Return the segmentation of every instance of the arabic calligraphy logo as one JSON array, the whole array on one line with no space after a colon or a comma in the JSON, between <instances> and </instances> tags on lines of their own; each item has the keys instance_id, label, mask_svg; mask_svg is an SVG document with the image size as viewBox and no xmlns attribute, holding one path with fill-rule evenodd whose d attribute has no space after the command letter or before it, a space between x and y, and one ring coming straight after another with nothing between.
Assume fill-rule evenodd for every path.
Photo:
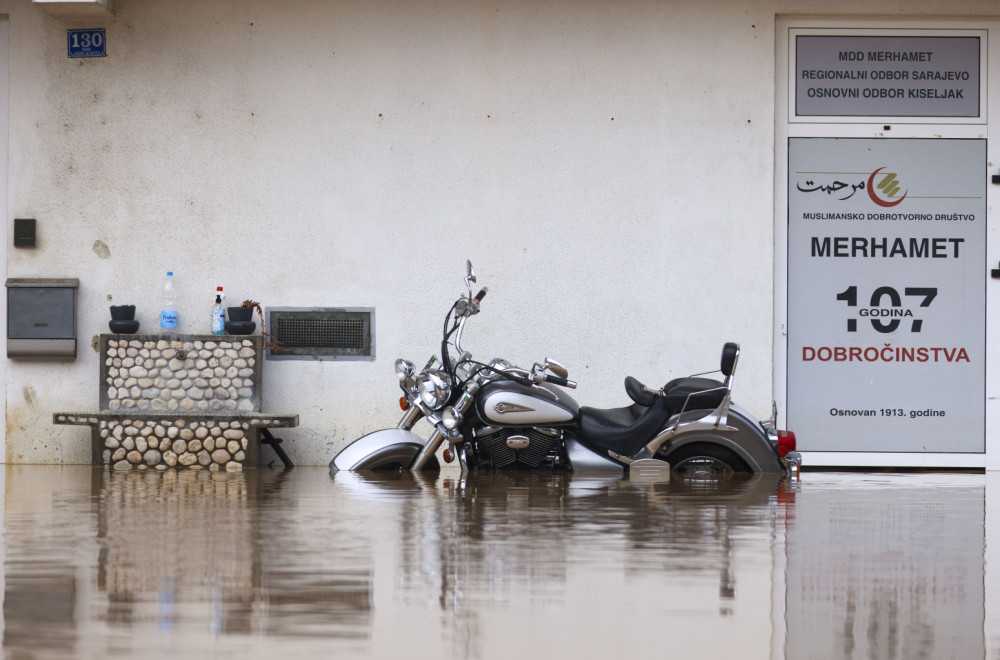
<instances>
[{"instance_id":1,"label":"arabic calligraphy logo","mask_svg":"<svg viewBox=\"0 0 1000 660\"><path fill-rule=\"evenodd\" d=\"M900 184L895 173L887 173L882 177L878 183L875 183L876 176L886 167L881 167L873 172L868 179L867 189L869 196L873 202L882 207L894 207L901 203L909 191L904 192L901 197L896 197L900 190Z\"/></svg>"},{"instance_id":2,"label":"arabic calligraphy logo","mask_svg":"<svg viewBox=\"0 0 1000 660\"><path fill-rule=\"evenodd\" d=\"M865 190L865 184L864 179L856 184L850 184L838 180L828 184L821 184L817 185L813 180L806 180L804 188L801 184L797 184L797 189L801 192L811 193L812 192L824 192L830 195L840 195L842 191L849 191L845 196L837 198L842 201L852 198L858 190Z\"/></svg>"}]
</instances>

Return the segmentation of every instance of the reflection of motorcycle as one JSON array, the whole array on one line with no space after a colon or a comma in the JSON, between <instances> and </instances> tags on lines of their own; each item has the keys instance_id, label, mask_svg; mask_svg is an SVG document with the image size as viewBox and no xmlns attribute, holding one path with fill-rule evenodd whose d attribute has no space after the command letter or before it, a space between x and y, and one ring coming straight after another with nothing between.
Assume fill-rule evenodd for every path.
<instances>
[{"instance_id":1,"label":"reflection of motorcycle","mask_svg":"<svg viewBox=\"0 0 1000 660\"><path fill-rule=\"evenodd\" d=\"M499 656L492 633L517 629L520 648L540 648L552 641L551 630L570 631L569 621L587 620L596 603L613 603L627 597L629 622L640 628L653 624L660 636L671 639L671 650L682 657L706 656L704 636L691 634L692 616L711 615L712 607L747 624L765 626L774 613L766 607L770 593L759 589L761 578L768 579L770 563L761 558L783 558L784 547L773 542L794 512L797 482L779 473L735 475L728 479L673 478L666 482L637 482L611 474L548 473L498 470L466 476L399 471L336 472L330 476L338 494L350 495L360 511L377 501L380 513L367 531L385 558L372 574L372 587L398 606L422 609L439 603L441 631L422 631L455 645L451 652L437 651L436 656L474 658ZM558 657L593 656L595 638L579 631L558 640ZM669 603L684 604L685 615L656 619ZM656 656L653 647L639 643L630 656ZM538 608L544 608L546 626L537 626ZM714 640L713 657L727 655ZM772 599L772 607L784 607L784 598ZM609 642L607 656L622 646ZM597 637L608 627L593 629Z\"/></svg>"},{"instance_id":2,"label":"reflection of motorcycle","mask_svg":"<svg viewBox=\"0 0 1000 660\"><path fill-rule=\"evenodd\" d=\"M609 409L581 407L560 388L576 388L565 367L548 358L527 370L500 358L487 363L475 361L460 345L467 320L478 313L487 288L473 296L474 271L468 263L466 281L468 295L461 296L446 314L439 366L434 356L419 373L411 362L397 359L396 371L404 396L399 399L405 414L395 429L381 430L359 438L342 450L330 463L331 470L409 469L413 471L438 468L436 453L445 440L450 444L443 454L447 462L457 456L463 470L487 469L598 470L651 478L666 478L669 470L699 473L767 472L775 474L797 469L800 461L793 433L775 429L776 416L760 423L731 400L732 387L739 354L738 344L728 343L723 347L719 381L699 375L671 380L659 390L649 389L632 377L625 378L625 390L634 403L626 407ZM411 430L422 417L435 427L426 441ZM453 360L449 346L460 356Z\"/></svg>"}]
</instances>

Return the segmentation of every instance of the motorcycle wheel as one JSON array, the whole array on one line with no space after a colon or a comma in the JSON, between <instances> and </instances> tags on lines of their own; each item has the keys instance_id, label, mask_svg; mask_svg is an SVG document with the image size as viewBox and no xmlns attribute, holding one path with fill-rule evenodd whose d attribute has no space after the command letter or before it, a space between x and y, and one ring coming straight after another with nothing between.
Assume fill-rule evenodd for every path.
<instances>
[{"instance_id":1,"label":"motorcycle wheel","mask_svg":"<svg viewBox=\"0 0 1000 660\"><path fill-rule=\"evenodd\" d=\"M708 443L693 443L679 448L664 458L670 463L672 471L685 476L700 478L710 477L714 478L731 476L735 473L752 473L751 469L744 460L728 448Z\"/></svg>"}]
</instances>

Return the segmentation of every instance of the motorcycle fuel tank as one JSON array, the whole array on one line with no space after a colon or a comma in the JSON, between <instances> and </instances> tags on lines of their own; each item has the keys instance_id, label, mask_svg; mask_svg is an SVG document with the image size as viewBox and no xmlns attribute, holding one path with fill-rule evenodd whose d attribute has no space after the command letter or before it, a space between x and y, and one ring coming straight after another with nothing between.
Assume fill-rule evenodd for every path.
<instances>
[{"instance_id":1,"label":"motorcycle fuel tank","mask_svg":"<svg viewBox=\"0 0 1000 660\"><path fill-rule=\"evenodd\" d=\"M485 423L503 426L523 426L556 425L572 423L578 419L579 405L566 393L546 384L528 386L508 381L489 383L481 389L477 398L477 410L480 417Z\"/></svg>"}]
</instances>

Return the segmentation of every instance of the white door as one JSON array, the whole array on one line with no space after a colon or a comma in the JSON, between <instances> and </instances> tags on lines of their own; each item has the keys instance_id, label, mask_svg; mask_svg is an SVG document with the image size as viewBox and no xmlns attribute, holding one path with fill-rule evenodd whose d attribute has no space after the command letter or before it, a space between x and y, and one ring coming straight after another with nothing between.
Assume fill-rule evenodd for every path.
<instances>
[{"instance_id":1,"label":"white door","mask_svg":"<svg viewBox=\"0 0 1000 660\"><path fill-rule=\"evenodd\" d=\"M1000 409L993 400L1000 394L1000 369L994 356L1000 345L990 339L1000 327L997 309L1000 280L989 275L1000 257L990 216L991 200L1000 186L990 183L992 174L1000 174L1000 155L987 139L989 126L997 122L998 81L1000 50L1000 22L812 19L779 20L777 41L775 219L776 247L775 392L786 425L794 431L809 465L967 467L1000 467Z\"/></svg>"}]
</instances>

